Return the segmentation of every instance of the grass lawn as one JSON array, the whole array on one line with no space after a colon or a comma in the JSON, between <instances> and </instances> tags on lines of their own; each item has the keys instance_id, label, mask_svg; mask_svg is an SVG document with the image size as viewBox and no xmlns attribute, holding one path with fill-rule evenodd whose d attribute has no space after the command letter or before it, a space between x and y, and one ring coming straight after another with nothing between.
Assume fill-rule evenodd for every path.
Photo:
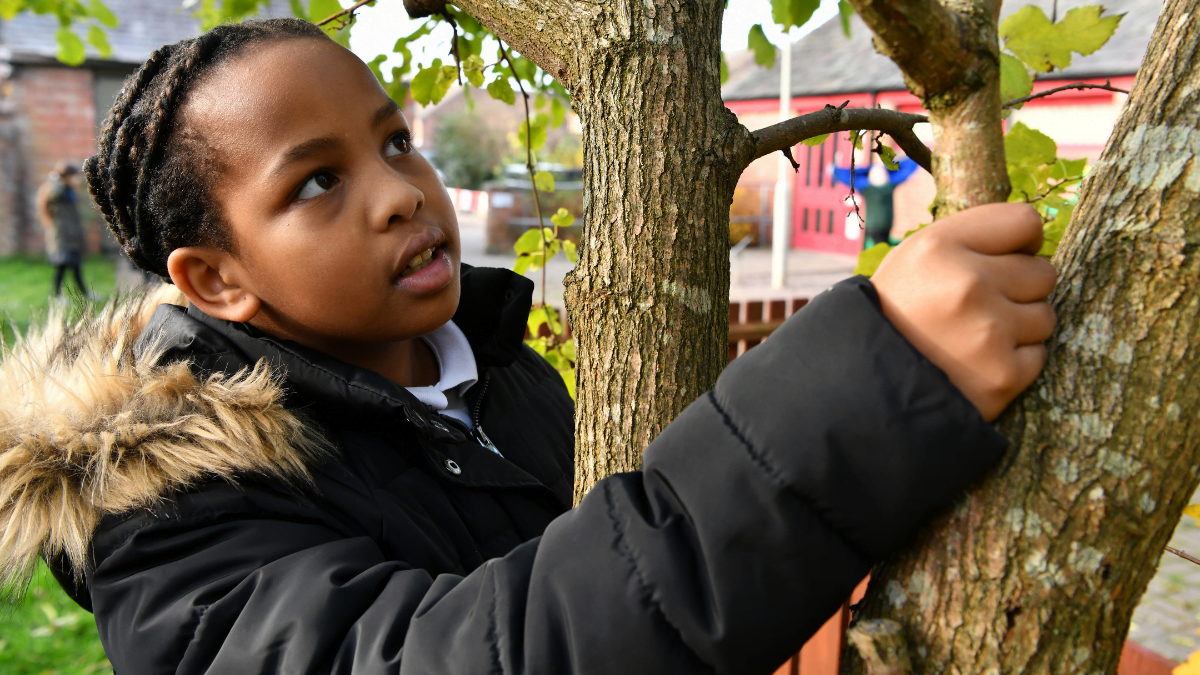
<instances>
[{"instance_id":1,"label":"grass lawn","mask_svg":"<svg viewBox=\"0 0 1200 675\"><path fill-rule=\"evenodd\" d=\"M0 316L4 322L0 331L6 343L12 343L14 326L24 332L32 322L43 320L49 307L54 273L54 269L40 257L0 257ZM115 290L115 272L113 263L107 258L98 255L87 258L83 268L83 277L91 292L103 297L109 297ZM64 281L64 296L76 295L73 277L69 272Z\"/></svg>"},{"instance_id":2,"label":"grass lawn","mask_svg":"<svg viewBox=\"0 0 1200 675\"><path fill-rule=\"evenodd\" d=\"M93 617L68 598L44 566L39 564L34 580L18 603L0 606L0 673L7 675L112 675L112 669L105 657L98 636ZM40 258L28 257L0 258L0 315L3 319L2 332L6 343L11 343L15 329L24 332L32 322L43 320L49 307L54 270ZM110 296L115 290L114 265L104 257L94 255L84 264L83 277L91 292L104 297ZM74 283L69 274L64 293L74 293Z\"/></svg>"}]
</instances>

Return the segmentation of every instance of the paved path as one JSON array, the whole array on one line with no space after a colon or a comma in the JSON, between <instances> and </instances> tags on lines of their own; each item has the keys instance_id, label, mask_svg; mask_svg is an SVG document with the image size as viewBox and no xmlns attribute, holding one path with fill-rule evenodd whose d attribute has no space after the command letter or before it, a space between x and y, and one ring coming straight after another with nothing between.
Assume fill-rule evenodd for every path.
<instances>
[{"instance_id":1,"label":"paved path","mask_svg":"<svg viewBox=\"0 0 1200 675\"><path fill-rule=\"evenodd\" d=\"M1184 662L1191 653L1200 649L1200 592L1200 566L1170 553L1163 553L1158 569L1133 617L1129 635L1130 639L1174 661ZM1200 528L1192 518L1185 516L1177 528L1170 545L1200 558ZM1200 503L1200 491L1190 502Z\"/></svg>"}]
</instances>

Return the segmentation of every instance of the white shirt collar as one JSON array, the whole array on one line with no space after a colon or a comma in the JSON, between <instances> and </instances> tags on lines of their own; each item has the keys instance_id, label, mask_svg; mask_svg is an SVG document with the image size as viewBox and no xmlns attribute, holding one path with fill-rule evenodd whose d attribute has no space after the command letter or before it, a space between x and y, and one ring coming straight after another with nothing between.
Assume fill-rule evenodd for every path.
<instances>
[{"instance_id":1,"label":"white shirt collar","mask_svg":"<svg viewBox=\"0 0 1200 675\"><path fill-rule=\"evenodd\" d=\"M409 391L421 401L438 410L445 410L448 404L445 392L451 390L460 397L478 381L478 372L473 351L464 333L451 320L445 324L420 338L427 344L437 360L440 373L440 381L435 385L423 387L407 387Z\"/></svg>"}]
</instances>

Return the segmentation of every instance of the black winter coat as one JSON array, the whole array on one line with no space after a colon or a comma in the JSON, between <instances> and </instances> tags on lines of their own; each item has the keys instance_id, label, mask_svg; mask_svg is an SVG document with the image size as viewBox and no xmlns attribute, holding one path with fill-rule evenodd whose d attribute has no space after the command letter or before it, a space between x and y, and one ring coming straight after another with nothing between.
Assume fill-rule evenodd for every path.
<instances>
[{"instance_id":1,"label":"black winter coat","mask_svg":"<svg viewBox=\"0 0 1200 675\"><path fill-rule=\"evenodd\" d=\"M503 458L482 447L470 430L429 411L405 390L378 375L181 307L161 305L141 335L139 350L161 354L162 365L188 358L198 381L227 377L263 358L286 376L282 405L333 444L336 454L306 461L311 483L267 463L234 474L215 468L144 507L105 514L92 537L83 583L66 587L95 612L104 645L118 675L296 673L597 674L770 673L829 617L871 567L997 459L1006 445L939 370L913 349L882 316L872 284L858 277L821 294L765 342L727 367L714 390L699 397L645 450L643 470L606 478L572 511L572 404L556 372L521 342L531 289L526 280L501 270L465 270L463 302L455 319L473 344L484 380L468 392L468 404ZM233 395L199 394L229 405L210 414L232 445L257 446L254 433L239 431Z\"/></svg>"}]
</instances>

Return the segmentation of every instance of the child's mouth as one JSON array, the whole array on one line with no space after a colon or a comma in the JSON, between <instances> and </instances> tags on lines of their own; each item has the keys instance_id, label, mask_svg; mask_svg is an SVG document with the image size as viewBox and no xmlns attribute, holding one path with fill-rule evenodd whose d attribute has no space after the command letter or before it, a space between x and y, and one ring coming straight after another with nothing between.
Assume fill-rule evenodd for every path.
<instances>
[{"instance_id":1,"label":"child's mouth","mask_svg":"<svg viewBox=\"0 0 1200 675\"><path fill-rule=\"evenodd\" d=\"M407 277L420 271L430 265L433 261L433 256L437 247L432 247L425 250L412 258L408 265L400 274L400 278Z\"/></svg>"}]
</instances>

